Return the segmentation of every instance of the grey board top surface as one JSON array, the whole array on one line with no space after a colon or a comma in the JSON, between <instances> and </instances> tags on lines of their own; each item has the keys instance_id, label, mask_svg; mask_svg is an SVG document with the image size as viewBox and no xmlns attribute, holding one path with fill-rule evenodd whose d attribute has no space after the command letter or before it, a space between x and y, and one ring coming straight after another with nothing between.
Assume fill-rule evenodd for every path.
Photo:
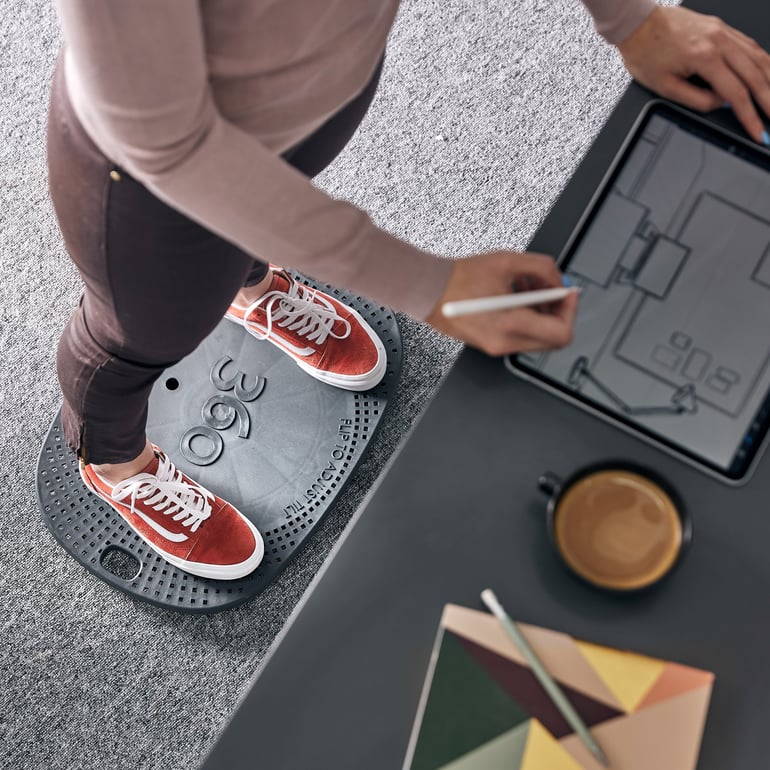
<instances>
[{"instance_id":1,"label":"grey board top surface","mask_svg":"<svg viewBox=\"0 0 770 770\"><path fill-rule=\"evenodd\" d=\"M42 447L38 467L38 497L45 524L66 551L96 576L138 600L180 612L206 614L240 605L262 592L295 557L339 495L365 453L395 392L401 368L402 345L397 320L389 309L304 278L306 283L339 297L358 310L383 342L388 360L387 371L379 385L364 393L342 390L312 378L272 344L253 338L243 327L225 319L188 357L166 370L154 387L150 399L147 430L149 438L163 449L179 469L236 506L258 528L265 542L265 555L257 570L241 579L225 581L197 577L179 570L149 548L116 511L84 488L74 454L66 447L59 415L55 418Z\"/></svg>"},{"instance_id":2,"label":"grey board top surface","mask_svg":"<svg viewBox=\"0 0 770 770\"><path fill-rule=\"evenodd\" d=\"M714 671L716 678L698 770L752 770L766 766L768 743L765 715L770 711L770 614L767 610L770 593L770 458L765 454L747 485L731 487L506 372L500 362L465 349L280 636L203 766L204 770L261 766L277 768L390 769L401 768L443 604L453 602L481 609L480 590L491 586L516 619L569 632L573 635ZM588 463L614 459L633 460L660 473L676 488L694 519L693 543L679 569L655 590L632 597L612 597L581 584L560 565L550 547L545 524L545 499L536 485L544 470L564 476ZM531 249L558 254L650 93L634 85L627 92L534 238ZM732 3L700 2L689 5L719 15L770 48L770 8L741 0ZM735 120L724 111L712 120L737 131Z\"/></svg>"}]
</instances>

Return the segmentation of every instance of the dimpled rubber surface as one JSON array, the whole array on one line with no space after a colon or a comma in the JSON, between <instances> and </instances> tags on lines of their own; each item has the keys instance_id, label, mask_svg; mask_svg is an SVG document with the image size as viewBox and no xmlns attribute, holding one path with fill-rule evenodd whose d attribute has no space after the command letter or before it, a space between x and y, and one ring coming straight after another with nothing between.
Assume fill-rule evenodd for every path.
<instances>
[{"instance_id":1,"label":"dimpled rubber surface","mask_svg":"<svg viewBox=\"0 0 770 770\"><path fill-rule=\"evenodd\" d=\"M147 432L152 441L163 448L179 469L229 501L255 524L265 540L265 557L256 571L243 579L228 581L205 579L182 572L147 547L117 513L83 486L74 454L66 447L58 414L42 446L37 471L38 499L45 523L59 543L93 574L134 598L181 612L210 613L243 603L266 587L296 553L335 500L365 451L395 391L401 365L401 340L396 319L391 310L303 278L308 285L321 288L358 310L382 339L388 356L388 370L381 384L364 394L345 391L317 382L269 342L258 341L236 324L224 319L190 356L164 372L151 394Z\"/></svg>"}]
</instances>

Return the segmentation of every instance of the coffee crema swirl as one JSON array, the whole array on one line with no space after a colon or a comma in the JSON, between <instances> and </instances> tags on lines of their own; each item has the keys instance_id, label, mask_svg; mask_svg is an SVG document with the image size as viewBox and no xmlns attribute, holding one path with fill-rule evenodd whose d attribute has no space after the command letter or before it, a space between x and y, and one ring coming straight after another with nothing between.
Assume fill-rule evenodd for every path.
<instances>
[{"instance_id":1,"label":"coffee crema swirl","mask_svg":"<svg viewBox=\"0 0 770 770\"><path fill-rule=\"evenodd\" d=\"M674 566L682 544L682 523L676 505L662 488L648 478L626 470L610 469L595 472L577 480L564 491L558 501L554 516L554 534L557 547L569 566L585 579L602 587L618 590L632 590L647 587L662 577Z\"/></svg>"}]
</instances>

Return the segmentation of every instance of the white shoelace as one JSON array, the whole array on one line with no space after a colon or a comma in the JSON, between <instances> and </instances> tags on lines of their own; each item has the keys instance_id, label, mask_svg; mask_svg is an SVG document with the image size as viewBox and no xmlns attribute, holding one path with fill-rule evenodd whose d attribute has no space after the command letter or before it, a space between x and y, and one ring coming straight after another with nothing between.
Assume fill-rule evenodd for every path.
<instances>
[{"instance_id":1,"label":"white shoelace","mask_svg":"<svg viewBox=\"0 0 770 770\"><path fill-rule=\"evenodd\" d=\"M182 526L190 527L191 532L196 532L202 522L211 516L211 506L209 501L214 499L214 495L196 484L192 484L184 479L182 474L165 455L160 454L158 468L156 474L143 473L118 483L112 490L112 497L118 502L130 497L132 514L134 512L137 500L145 500L146 504L165 515L172 516L174 521L180 521Z\"/></svg>"},{"instance_id":2,"label":"white shoelace","mask_svg":"<svg viewBox=\"0 0 770 770\"><path fill-rule=\"evenodd\" d=\"M332 303L315 291L304 285L292 280L288 292L276 290L268 292L247 308L244 318L248 319L252 312L261 306L264 310L267 318L267 330L263 333L253 330L256 337L262 339L269 337L274 324L292 331L319 345L323 344L329 335L337 339L346 339L351 333L351 323L337 314ZM345 327L344 333L338 334L332 329L336 321L342 322Z\"/></svg>"}]
</instances>

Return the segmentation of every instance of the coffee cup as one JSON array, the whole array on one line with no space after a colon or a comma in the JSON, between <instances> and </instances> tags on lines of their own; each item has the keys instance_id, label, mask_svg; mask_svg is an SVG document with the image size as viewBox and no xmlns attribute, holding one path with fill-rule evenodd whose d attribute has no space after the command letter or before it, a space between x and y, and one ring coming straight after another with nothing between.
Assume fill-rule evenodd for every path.
<instances>
[{"instance_id":1,"label":"coffee cup","mask_svg":"<svg viewBox=\"0 0 770 770\"><path fill-rule=\"evenodd\" d=\"M692 524L679 496L667 482L650 470L634 464L616 462L589 466L581 469L563 481L552 473L544 473L538 481L540 488L549 495L547 507L547 524L551 541L565 565L576 575L592 585L611 592L628 593L646 589L658 583L674 569L692 538Z\"/></svg>"}]
</instances>

